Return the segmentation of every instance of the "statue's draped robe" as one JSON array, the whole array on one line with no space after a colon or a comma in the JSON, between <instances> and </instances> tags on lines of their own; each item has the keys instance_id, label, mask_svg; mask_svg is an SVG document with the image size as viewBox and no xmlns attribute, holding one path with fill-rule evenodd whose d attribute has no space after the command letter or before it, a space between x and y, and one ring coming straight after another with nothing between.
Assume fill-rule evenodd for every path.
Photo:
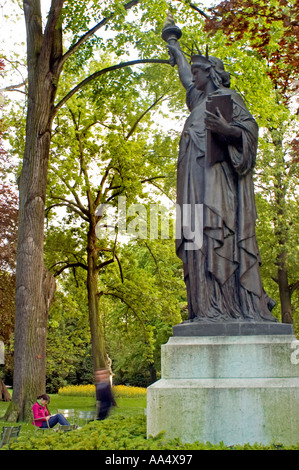
<instances>
[{"instance_id":1,"label":"statue's draped robe","mask_svg":"<svg viewBox=\"0 0 299 470\"><path fill-rule=\"evenodd\" d=\"M213 94L217 95L230 94L233 101L233 115L232 124L242 130L242 143L239 148L228 143L223 146L225 160L214 165L208 164L206 157L206 141L205 114L207 98L191 84L187 92L187 103L190 113L181 136L177 175L177 204L182 209L178 213L177 225L178 231L176 245L177 254L183 261L185 279L188 297L189 319L217 321L229 321L234 320L243 321L277 321L270 312L274 303L263 290L259 271L260 259L255 233L256 210L255 206L252 173L255 164L258 136L258 126L248 111L241 97L232 90L221 87ZM189 249L188 231L184 229L183 213L184 203L193 207L197 204L203 207L203 227L196 226L196 230L203 230L203 241L200 249Z\"/></svg>"}]
</instances>

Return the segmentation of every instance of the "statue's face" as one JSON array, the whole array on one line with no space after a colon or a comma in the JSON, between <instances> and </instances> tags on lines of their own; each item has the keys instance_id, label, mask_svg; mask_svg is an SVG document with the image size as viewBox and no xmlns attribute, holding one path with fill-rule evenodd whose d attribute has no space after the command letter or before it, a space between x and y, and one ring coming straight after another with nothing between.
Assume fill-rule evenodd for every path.
<instances>
[{"instance_id":1,"label":"statue's face","mask_svg":"<svg viewBox=\"0 0 299 470\"><path fill-rule=\"evenodd\" d=\"M193 82L196 88L197 89L203 91L205 90L210 81L209 72L209 70L202 67L195 65L197 66L192 66Z\"/></svg>"}]
</instances>

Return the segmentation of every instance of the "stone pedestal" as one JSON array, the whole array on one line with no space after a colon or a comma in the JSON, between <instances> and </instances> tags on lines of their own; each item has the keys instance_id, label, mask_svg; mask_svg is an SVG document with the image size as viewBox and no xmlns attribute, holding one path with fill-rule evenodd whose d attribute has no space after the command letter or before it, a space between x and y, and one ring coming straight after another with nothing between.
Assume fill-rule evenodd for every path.
<instances>
[{"instance_id":1,"label":"stone pedestal","mask_svg":"<svg viewBox=\"0 0 299 470\"><path fill-rule=\"evenodd\" d=\"M265 445L275 442L287 445L299 443L299 368L297 354L299 358L299 343L292 334L280 334L274 335L270 334L223 336L172 336L167 344L162 346L162 364L161 379L149 387L147 393L147 434L153 436L164 430L166 438L179 437L182 442L208 442L216 444L222 441L225 445L261 443Z\"/></svg>"}]
</instances>

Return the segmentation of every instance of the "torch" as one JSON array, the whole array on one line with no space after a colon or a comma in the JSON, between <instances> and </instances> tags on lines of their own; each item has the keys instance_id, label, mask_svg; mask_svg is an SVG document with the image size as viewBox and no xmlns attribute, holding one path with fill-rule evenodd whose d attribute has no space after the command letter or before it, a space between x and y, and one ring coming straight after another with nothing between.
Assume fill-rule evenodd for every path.
<instances>
[{"instance_id":1,"label":"torch","mask_svg":"<svg viewBox=\"0 0 299 470\"><path fill-rule=\"evenodd\" d=\"M180 28L176 25L173 17L170 11L167 12L167 17L163 27L161 36L164 41L171 45L171 44L175 44L182 35L182 32ZM175 64L175 59L172 55L170 59L170 63L173 67Z\"/></svg>"}]
</instances>

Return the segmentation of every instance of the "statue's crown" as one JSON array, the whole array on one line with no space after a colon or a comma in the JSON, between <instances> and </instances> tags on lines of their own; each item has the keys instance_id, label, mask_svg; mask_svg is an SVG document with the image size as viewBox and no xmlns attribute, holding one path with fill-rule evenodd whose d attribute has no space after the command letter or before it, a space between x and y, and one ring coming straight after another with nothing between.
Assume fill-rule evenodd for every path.
<instances>
[{"instance_id":1,"label":"statue's crown","mask_svg":"<svg viewBox=\"0 0 299 470\"><path fill-rule=\"evenodd\" d=\"M214 65L211 61L210 62L208 55L204 56L200 54L196 54L191 56L191 61L192 65L197 65L201 66L210 67Z\"/></svg>"}]
</instances>

